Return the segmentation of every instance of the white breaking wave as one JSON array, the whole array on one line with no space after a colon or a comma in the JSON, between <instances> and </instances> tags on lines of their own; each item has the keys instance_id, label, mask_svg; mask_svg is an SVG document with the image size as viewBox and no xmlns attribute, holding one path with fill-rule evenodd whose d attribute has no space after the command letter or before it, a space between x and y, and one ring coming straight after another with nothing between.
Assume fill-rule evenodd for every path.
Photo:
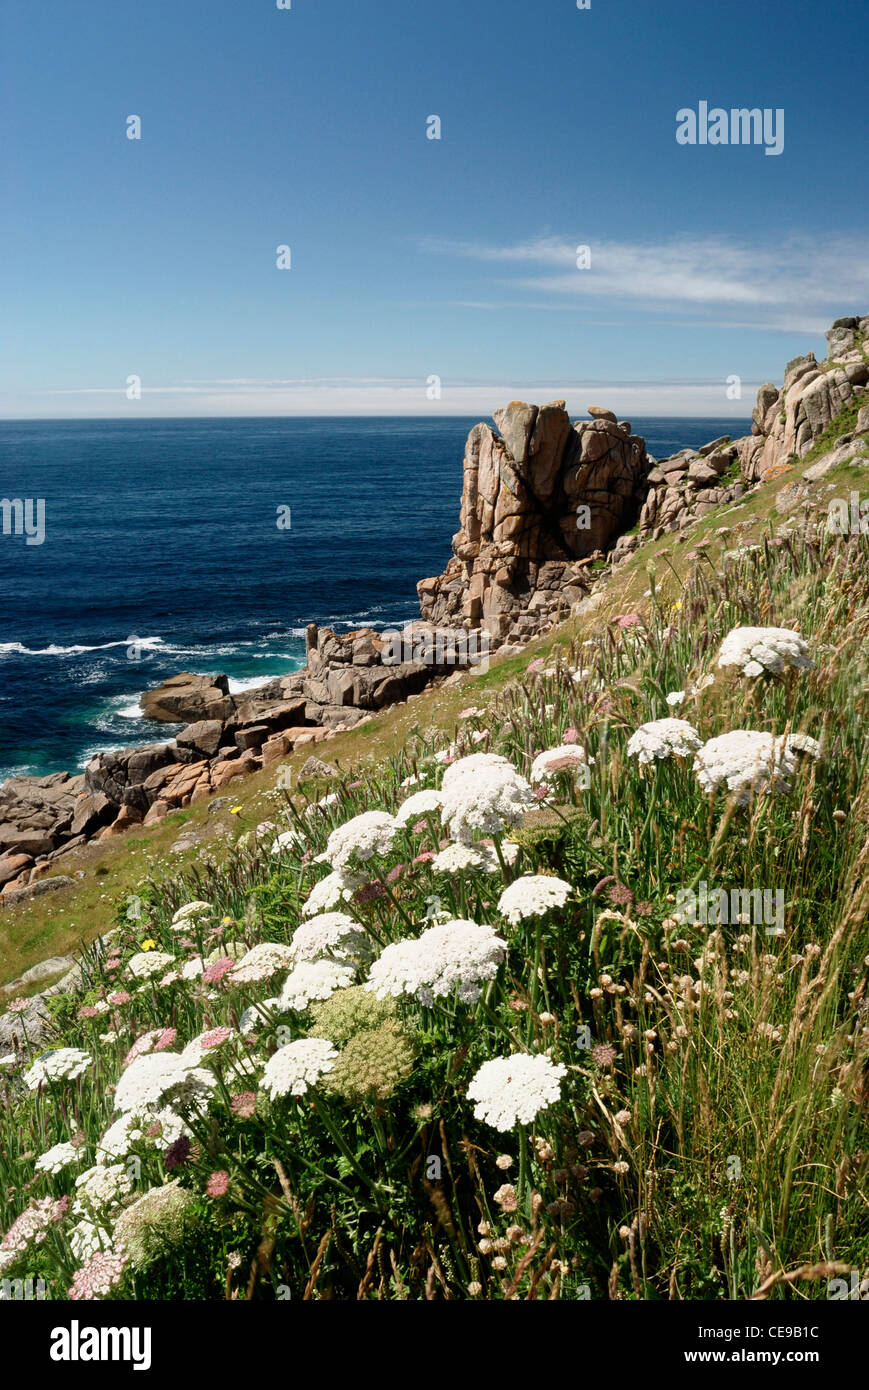
<instances>
[{"instance_id":1,"label":"white breaking wave","mask_svg":"<svg viewBox=\"0 0 869 1390\"><path fill-rule=\"evenodd\" d=\"M18 642L0 643L0 656L7 655L56 656L78 655L120 647L135 647L139 649L155 650L163 646L163 639L159 636L142 638L131 636L129 639L94 645L84 645L78 644L67 646L52 644L42 649L31 649Z\"/></svg>"}]
</instances>

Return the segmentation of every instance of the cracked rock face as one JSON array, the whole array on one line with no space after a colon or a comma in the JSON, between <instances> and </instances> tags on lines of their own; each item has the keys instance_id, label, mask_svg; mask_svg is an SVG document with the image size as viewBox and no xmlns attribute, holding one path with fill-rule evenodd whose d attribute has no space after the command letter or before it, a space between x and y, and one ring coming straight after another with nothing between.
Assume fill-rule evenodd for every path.
<instances>
[{"instance_id":1,"label":"cracked rock face","mask_svg":"<svg viewBox=\"0 0 869 1390\"><path fill-rule=\"evenodd\" d=\"M465 450L459 530L452 540L453 557L442 575L420 581L418 588L423 620L438 625L484 628L496 644L510 637L526 636L562 603L565 611L586 591L584 561L603 553L637 516L649 467L643 440L609 411L592 406L593 420L572 424L562 400L539 407L516 401L493 414L497 432L481 422L469 434Z\"/></svg>"},{"instance_id":2,"label":"cracked rock face","mask_svg":"<svg viewBox=\"0 0 869 1390\"><path fill-rule=\"evenodd\" d=\"M818 363L812 352L794 359L787 364L781 391L772 383L764 383L759 390L753 414L752 434L740 442L739 451L743 475L748 482L760 481L773 470L805 457L840 412L855 396L865 391L869 380L869 317L837 319L826 334L828 355L824 363Z\"/></svg>"}]
</instances>

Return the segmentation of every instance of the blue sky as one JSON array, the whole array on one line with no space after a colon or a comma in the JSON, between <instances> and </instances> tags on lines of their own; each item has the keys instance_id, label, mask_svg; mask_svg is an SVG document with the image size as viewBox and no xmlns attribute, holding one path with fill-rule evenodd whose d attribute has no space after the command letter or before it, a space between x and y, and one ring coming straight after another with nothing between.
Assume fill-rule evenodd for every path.
<instances>
[{"instance_id":1,"label":"blue sky","mask_svg":"<svg viewBox=\"0 0 869 1390\"><path fill-rule=\"evenodd\" d=\"M0 0L0 293L0 416L21 417L410 413L487 414L508 399L565 397L576 415L593 402L638 415L747 415L760 381L780 378L785 360L809 348L823 354L823 330L836 315L869 312L869 225L864 143L869 10L853 0L829 9L806 0L731 0L727 5L684 0L595 0L582 12L572 0L438 0L294 0L288 12L269 0L89 0L83 5ZM699 104L784 110L784 150L771 157L758 145L678 145L675 112ZM276 269L276 247L291 246L292 270ZM125 138L129 115L142 118L142 140ZM727 400L725 382L741 378L743 400ZM441 117L442 139L425 138L430 115ZM579 245L591 248L590 268L575 267ZM141 399L126 399L132 375L141 378ZM441 378L440 399L426 398L431 376Z\"/></svg>"}]
</instances>

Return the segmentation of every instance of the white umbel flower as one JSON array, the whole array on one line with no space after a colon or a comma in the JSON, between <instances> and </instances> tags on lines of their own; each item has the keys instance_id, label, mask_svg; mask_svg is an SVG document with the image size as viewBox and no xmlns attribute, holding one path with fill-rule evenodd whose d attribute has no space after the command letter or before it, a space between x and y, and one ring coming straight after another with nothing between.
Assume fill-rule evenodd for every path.
<instances>
[{"instance_id":1,"label":"white umbel flower","mask_svg":"<svg viewBox=\"0 0 869 1390\"><path fill-rule=\"evenodd\" d=\"M811 669L814 664L805 641L798 632L790 629L771 627L739 627L731 631L723 640L718 657L718 667L736 666L746 677L752 678L765 674L780 675L786 668Z\"/></svg>"},{"instance_id":2,"label":"white umbel flower","mask_svg":"<svg viewBox=\"0 0 869 1390\"><path fill-rule=\"evenodd\" d=\"M549 782L561 771L570 771L587 765L586 751L580 744L564 744L542 752L534 759L530 774L530 780L533 785Z\"/></svg>"},{"instance_id":3,"label":"white umbel flower","mask_svg":"<svg viewBox=\"0 0 869 1390\"><path fill-rule=\"evenodd\" d=\"M114 1097L115 1109L121 1112L144 1110L155 1105L164 1097L168 1099L206 1098L216 1083L215 1077L206 1070L197 1068L192 1060L174 1052L165 1051L139 1056L133 1061L118 1081Z\"/></svg>"},{"instance_id":4,"label":"white umbel flower","mask_svg":"<svg viewBox=\"0 0 869 1390\"><path fill-rule=\"evenodd\" d=\"M268 1059L260 1085L273 1100L286 1095L301 1096L333 1068L339 1054L332 1043L320 1038L306 1038L297 1040L280 1049Z\"/></svg>"},{"instance_id":5,"label":"white umbel flower","mask_svg":"<svg viewBox=\"0 0 869 1390\"><path fill-rule=\"evenodd\" d=\"M297 964L285 981L280 998L280 1008L285 1011L306 1009L311 1002L328 999L337 989L346 988L354 982L356 972L354 967L333 959L320 959L312 961L303 961Z\"/></svg>"},{"instance_id":6,"label":"white umbel flower","mask_svg":"<svg viewBox=\"0 0 869 1390\"><path fill-rule=\"evenodd\" d=\"M56 1175L65 1168L80 1161L83 1156L83 1150L68 1142L62 1142L53 1146L38 1157L35 1164L36 1170Z\"/></svg>"},{"instance_id":7,"label":"white umbel flower","mask_svg":"<svg viewBox=\"0 0 869 1390\"><path fill-rule=\"evenodd\" d=\"M494 978L507 953L507 944L489 925L480 925L468 920L448 920L426 930L419 938L403 940L387 947L371 968L366 988L381 998L411 994L429 1008L437 997L448 997L456 989L462 1002L473 1003L479 998L482 983Z\"/></svg>"},{"instance_id":8,"label":"white umbel flower","mask_svg":"<svg viewBox=\"0 0 869 1390\"><path fill-rule=\"evenodd\" d=\"M301 911L302 917L310 917L333 909L352 898L354 892L364 880L363 876L336 871L330 873L314 885Z\"/></svg>"},{"instance_id":9,"label":"white umbel flower","mask_svg":"<svg viewBox=\"0 0 869 1390\"><path fill-rule=\"evenodd\" d=\"M530 785L510 764L483 766L475 773L468 772L443 787L442 823L454 839L467 843L479 835L495 835L518 824L526 810L530 809L535 803ZM472 756L463 762L471 762Z\"/></svg>"},{"instance_id":10,"label":"white umbel flower","mask_svg":"<svg viewBox=\"0 0 869 1390\"><path fill-rule=\"evenodd\" d=\"M813 757L820 756L820 745L808 736L799 734L776 737L767 732L736 730L711 739L695 755L694 770L702 789L709 794L723 787L735 795L737 805L747 804L754 793L769 792L775 794L788 792L796 766L796 754L801 752Z\"/></svg>"},{"instance_id":11,"label":"white umbel flower","mask_svg":"<svg viewBox=\"0 0 869 1390\"><path fill-rule=\"evenodd\" d=\"M180 932L187 929L194 919L207 917L215 913L212 905L202 900L195 900L185 904L176 911L172 918L171 930Z\"/></svg>"},{"instance_id":12,"label":"white umbel flower","mask_svg":"<svg viewBox=\"0 0 869 1390\"><path fill-rule=\"evenodd\" d=\"M233 985L259 983L269 979L278 972L290 968L293 963L293 948L285 943L260 942L245 953L229 973L229 978Z\"/></svg>"},{"instance_id":13,"label":"white umbel flower","mask_svg":"<svg viewBox=\"0 0 869 1390\"><path fill-rule=\"evenodd\" d=\"M430 860L430 867L435 873L454 874L474 872L497 873L501 871L501 865L493 845L483 842L462 844L458 843L448 845ZM509 866L516 862L519 854L519 846L514 842L504 840L501 844L501 852L505 863Z\"/></svg>"},{"instance_id":14,"label":"white umbel flower","mask_svg":"<svg viewBox=\"0 0 869 1390\"><path fill-rule=\"evenodd\" d=\"M562 908L573 891L572 885L556 877L545 875L527 875L517 879L504 890L499 899L498 911L514 926L526 918L540 916L553 909Z\"/></svg>"},{"instance_id":15,"label":"white umbel flower","mask_svg":"<svg viewBox=\"0 0 869 1390\"><path fill-rule=\"evenodd\" d=\"M143 951L131 957L126 966L127 972L137 979L149 979L164 972L168 966L174 962L175 958L169 953L157 951Z\"/></svg>"},{"instance_id":16,"label":"white umbel flower","mask_svg":"<svg viewBox=\"0 0 869 1390\"><path fill-rule=\"evenodd\" d=\"M483 1064L473 1078L467 1092L468 1098L475 1102L474 1113L476 1118L502 1132L510 1131L518 1124L531 1124L541 1111L560 1100L560 1080L568 1074L564 1064L556 1064L547 1055L518 1053L510 1056L495 1058Z\"/></svg>"},{"instance_id":17,"label":"white umbel flower","mask_svg":"<svg viewBox=\"0 0 869 1390\"><path fill-rule=\"evenodd\" d=\"M665 759L671 756L687 757L700 748L703 739L687 721L668 717L646 723L639 727L628 741L627 752L629 756L637 756L640 763L647 764L657 759Z\"/></svg>"},{"instance_id":18,"label":"white umbel flower","mask_svg":"<svg viewBox=\"0 0 869 1390\"><path fill-rule=\"evenodd\" d=\"M326 957L336 958L344 963L357 962L367 951L368 939L360 924L347 914L339 912L330 912L317 915L300 925L293 934L290 950L293 964L305 961L313 961Z\"/></svg>"},{"instance_id":19,"label":"white umbel flower","mask_svg":"<svg viewBox=\"0 0 869 1390\"><path fill-rule=\"evenodd\" d=\"M459 759L447 768L442 779L442 790L449 788L465 777L470 776L476 777L486 770L497 768L513 770L509 760L501 755L493 753L475 753Z\"/></svg>"},{"instance_id":20,"label":"white umbel flower","mask_svg":"<svg viewBox=\"0 0 869 1390\"><path fill-rule=\"evenodd\" d=\"M126 1197L132 1193L132 1183L125 1164L119 1163L112 1165L97 1165L80 1174L75 1181L78 1195L73 1205L73 1211L78 1214L89 1215L111 1211L115 1207Z\"/></svg>"},{"instance_id":21,"label":"white umbel flower","mask_svg":"<svg viewBox=\"0 0 869 1390\"><path fill-rule=\"evenodd\" d=\"M382 811L367 811L332 831L328 838L324 857L336 871L347 868L354 862L364 862L375 856L387 853L392 846L396 829L393 817Z\"/></svg>"},{"instance_id":22,"label":"white umbel flower","mask_svg":"<svg viewBox=\"0 0 869 1390\"><path fill-rule=\"evenodd\" d=\"M410 822L415 822L425 815L440 809L442 798L440 792L434 789L426 789L413 794L403 802L395 816L395 825L404 826Z\"/></svg>"},{"instance_id":23,"label":"white umbel flower","mask_svg":"<svg viewBox=\"0 0 869 1390\"><path fill-rule=\"evenodd\" d=\"M676 690L668 693L665 698L667 705L671 708L677 707L683 703L686 695L685 690Z\"/></svg>"},{"instance_id":24,"label":"white umbel flower","mask_svg":"<svg viewBox=\"0 0 869 1390\"><path fill-rule=\"evenodd\" d=\"M47 1052L38 1058L23 1076L24 1084L31 1090L36 1090L41 1085L56 1081L77 1079L87 1070L92 1060L90 1053L76 1048L62 1048Z\"/></svg>"}]
</instances>

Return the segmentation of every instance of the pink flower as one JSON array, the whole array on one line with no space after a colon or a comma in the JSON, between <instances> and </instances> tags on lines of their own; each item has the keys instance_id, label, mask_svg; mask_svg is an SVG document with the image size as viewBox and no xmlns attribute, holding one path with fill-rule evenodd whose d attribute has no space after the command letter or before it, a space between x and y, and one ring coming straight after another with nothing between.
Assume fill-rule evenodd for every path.
<instances>
[{"instance_id":1,"label":"pink flower","mask_svg":"<svg viewBox=\"0 0 869 1390\"><path fill-rule=\"evenodd\" d=\"M211 1174L206 1185L206 1194L211 1197L216 1198L224 1196L228 1190L230 1182L229 1174L224 1170L218 1170Z\"/></svg>"},{"instance_id":2,"label":"pink flower","mask_svg":"<svg viewBox=\"0 0 869 1390\"><path fill-rule=\"evenodd\" d=\"M578 742L578 733L575 727L569 726L564 732L562 738L563 744L572 744Z\"/></svg>"},{"instance_id":3,"label":"pink flower","mask_svg":"<svg viewBox=\"0 0 869 1390\"><path fill-rule=\"evenodd\" d=\"M427 828L427 823L423 818L414 824L411 831L416 834L423 833Z\"/></svg>"},{"instance_id":4,"label":"pink flower","mask_svg":"<svg viewBox=\"0 0 869 1390\"><path fill-rule=\"evenodd\" d=\"M27 1011L28 1005L28 1000L19 997L12 1001L6 1006L8 1012L17 1013L22 1013Z\"/></svg>"},{"instance_id":5,"label":"pink flower","mask_svg":"<svg viewBox=\"0 0 869 1390\"><path fill-rule=\"evenodd\" d=\"M152 1051L157 1052L164 1050L173 1044L177 1036L177 1029L173 1028L166 1028L155 1043Z\"/></svg>"},{"instance_id":6,"label":"pink flower","mask_svg":"<svg viewBox=\"0 0 869 1390\"><path fill-rule=\"evenodd\" d=\"M387 883L391 884L396 882L403 875L405 865L401 864L398 864L391 870L387 876Z\"/></svg>"},{"instance_id":7,"label":"pink flower","mask_svg":"<svg viewBox=\"0 0 869 1390\"><path fill-rule=\"evenodd\" d=\"M231 1098L231 1108L233 1113L240 1119L248 1119L252 1117L255 1112L256 1106L256 1093L252 1091L247 1091L237 1094Z\"/></svg>"},{"instance_id":8,"label":"pink flower","mask_svg":"<svg viewBox=\"0 0 869 1390\"><path fill-rule=\"evenodd\" d=\"M527 666L526 671L527 674L537 673L542 670L545 664L543 657L534 660Z\"/></svg>"},{"instance_id":9,"label":"pink flower","mask_svg":"<svg viewBox=\"0 0 869 1390\"><path fill-rule=\"evenodd\" d=\"M224 1026L220 1026L205 1034L200 1040L200 1045L203 1050L208 1049L215 1048L221 1045L231 1036L232 1030L228 1027Z\"/></svg>"},{"instance_id":10,"label":"pink flower","mask_svg":"<svg viewBox=\"0 0 869 1390\"><path fill-rule=\"evenodd\" d=\"M82 1006L77 1013L77 1017L83 1020L99 1016L99 1012L94 1006Z\"/></svg>"},{"instance_id":11,"label":"pink flower","mask_svg":"<svg viewBox=\"0 0 869 1390\"><path fill-rule=\"evenodd\" d=\"M121 1281L128 1258L122 1247L114 1252L96 1251L82 1268L76 1271L73 1277L73 1284L67 1293L71 1300L90 1300L108 1296L112 1288Z\"/></svg>"},{"instance_id":12,"label":"pink flower","mask_svg":"<svg viewBox=\"0 0 869 1390\"><path fill-rule=\"evenodd\" d=\"M235 965L235 961L232 958L226 957L218 960L204 971L201 978L204 983L217 983L221 981Z\"/></svg>"},{"instance_id":13,"label":"pink flower","mask_svg":"<svg viewBox=\"0 0 869 1390\"><path fill-rule=\"evenodd\" d=\"M127 992L122 990L114 993L108 996L108 1002L115 1006L121 1006L131 1001L132 995Z\"/></svg>"},{"instance_id":14,"label":"pink flower","mask_svg":"<svg viewBox=\"0 0 869 1390\"><path fill-rule=\"evenodd\" d=\"M627 629L635 627L642 624L642 616L638 613L634 612L623 615L617 615L614 620L620 629Z\"/></svg>"},{"instance_id":15,"label":"pink flower","mask_svg":"<svg viewBox=\"0 0 869 1390\"><path fill-rule=\"evenodd\" d=\"M549 793L549 790L546 785L541 784L533 789L533 794L535 801L544 801Z\"/></svg>"},{"instance_id":16,"label":"pink flower","mask_svg":"<svg viewBox=\"0 0 869 1390\"><path fill-rule=\"evenodd\" d=\"M434 852L425 851L415 857L412 862L415 864L427 862L435 858Z\"/></svg>"}]
</instances>

